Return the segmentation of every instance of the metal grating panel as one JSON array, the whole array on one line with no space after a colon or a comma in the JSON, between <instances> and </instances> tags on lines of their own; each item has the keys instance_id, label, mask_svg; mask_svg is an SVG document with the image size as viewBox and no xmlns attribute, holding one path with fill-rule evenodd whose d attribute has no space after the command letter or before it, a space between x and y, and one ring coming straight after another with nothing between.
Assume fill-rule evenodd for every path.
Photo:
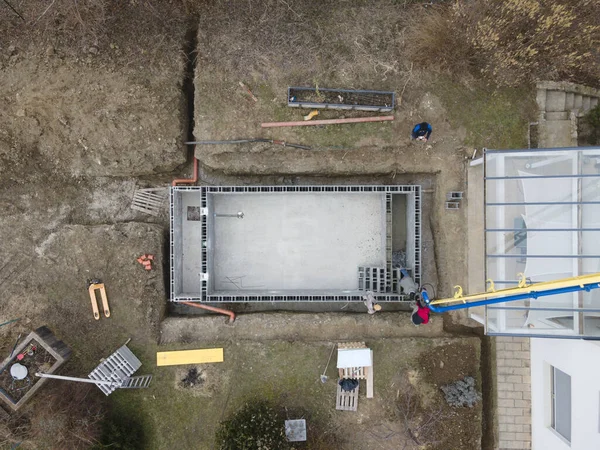
<instances>
[{"instance_id":1,"label":"metal grating panel","mask_svg":"<svg viewBox=\"0 0 600 450\"><path fill-rule=\"evenodd\" d=\"M133 389L137 389L144 388L148 387L153 377L152 375L141 375L139 376L134 376L126 378L123 382L120 388Z\"/></svg>"},{"instance_id":2,"label":"metal grating panel","mask_svg":"<svg viewBox=\"0 0 600 450\"><path fill-rule=\"evenodd\" d=\"M395 103L395 93L388 91L356 90L339 89L296 87L288 87L288 106L314 109L316 108L389 112L393 110Z\"/></svg>"},{"instance_id":3,"label":"metal grating panel","mask_svg":"<svg viewBox=\"0 0 600 450\"><path fill-rule=\"evenodd\" d=\"M107 396L118 388L137 370L141 367L141 362L125 344L108 357L89 374L87 378L100 381L111 381L116 382L112 385L96 384Z\"/></svg>"}]
</instances>

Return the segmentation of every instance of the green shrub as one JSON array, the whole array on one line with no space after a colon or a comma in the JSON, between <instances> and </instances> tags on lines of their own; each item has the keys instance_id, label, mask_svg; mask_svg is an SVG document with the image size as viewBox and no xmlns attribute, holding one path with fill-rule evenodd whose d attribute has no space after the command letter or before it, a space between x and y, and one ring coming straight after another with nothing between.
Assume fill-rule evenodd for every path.
<instances>
[{"instance_id":1,"label":"green shrub","mask_svg":"<svg viewBox=\"0 0 600 450\"><path fill-rule=\"evenodd\" d=\"M145 450L145 443L143 425L133 418L122 413L116 413L114 412L106 418L103 424L101 443L94 447L93 450L98 450L107 448L113 450Z\"/></svg>"},{"instance_id":2,"label":"green shrub","mask_svg":"<svg viewBox=\"0 0 600 450\"><path fill-rule=\"evenodd\" d=\"M584 116L583 120L589 129L589 133L588 142L592 145L596 145L600 144L600 103L592 109Z\"/></svg>"},{"instance_id":3,"label":"green shrub","mask_svg":"<svg viewBox=\"0 0 600 450\"><path fill-rule=\"evenodd\" d=\"M270 405L264 402L252 402L245 405L227 420L221 423L216 435L216 439L219 450L284 450L289 448L285 433L284 420Z\"/></svg>"}]
</instances>

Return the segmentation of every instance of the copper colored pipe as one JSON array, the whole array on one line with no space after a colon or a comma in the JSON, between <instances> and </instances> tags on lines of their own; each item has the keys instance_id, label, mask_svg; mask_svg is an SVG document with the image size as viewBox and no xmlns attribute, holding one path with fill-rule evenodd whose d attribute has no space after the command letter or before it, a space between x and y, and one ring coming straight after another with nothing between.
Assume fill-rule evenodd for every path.
<instances>
[{"instance_id":1,"label":"copper colored pipe","mask_svg":"<svg viewBox=\"0 0 600 450\"><path fill-rule=\"evenodd\" d=\"M194 158L194 162L193 177L189 179L177 179L173 180L172 185L173 186L177 186L177 184L194 184L197 182L198 176L198 160L195 156Z\"/></svg>"},{"instance_id":2,"label":"copper colored pipe","mask_svg":"<svg viewBox=\"0 0 600 450\"><path fill-rule=\"evenodd\" d=\"M371 117L350 118L342 119L334 119L316 120L306 121L284 122L269 122L260 124L262 128L281 127L306 126L328 125L339 124L362 123L374 122L393 121L395 116L373 116Z\"/></svg>"},{"instance_id":3,"label":"copper colored pipe","mask_svg":"<svg viewBox=\"0 0 600 450\"><path fill-rule=\"evenodd\" d=\"M229 323L233 323L235 320L236 314L232 311L220 308L214 307L202 303L182 302L178 302L188 306L195 307L222 314L230 316Z\"/></svg>"}]
</instances>

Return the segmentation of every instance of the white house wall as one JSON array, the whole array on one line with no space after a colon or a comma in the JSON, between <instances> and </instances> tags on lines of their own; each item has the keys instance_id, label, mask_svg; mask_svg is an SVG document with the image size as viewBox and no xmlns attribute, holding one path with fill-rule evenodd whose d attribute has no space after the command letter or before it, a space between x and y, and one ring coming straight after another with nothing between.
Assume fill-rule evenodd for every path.
<instances>
[{"instance_id":1,"label":"white house wall","mask_svg":"<svg viewBox=\"0 0 600 450\"><path fill-rule=\"evenodd\" d=\"M532 442L534 450L581 450L600 449L600 344L590 341L531 338ZM571 376L571 400L572 404L571 445L567 444L561 437L550 428L551 414L551 365Z\"/></svg>"}]
</instances>

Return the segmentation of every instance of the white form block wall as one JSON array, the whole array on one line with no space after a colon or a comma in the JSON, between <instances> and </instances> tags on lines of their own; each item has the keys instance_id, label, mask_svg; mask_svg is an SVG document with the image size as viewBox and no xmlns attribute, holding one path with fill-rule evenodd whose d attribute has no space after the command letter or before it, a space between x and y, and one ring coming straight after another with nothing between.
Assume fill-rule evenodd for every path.
<instances>
[{"instance_id":1,"label":"white form block wall","mask_svg":"<svg viewBox=\"0 0 600 450\"><path fill-rule=\"evenodd\" d=\"M587 450L600 449L600 342L569 339L553 339L531 338L531 378L532 400L532 449L537 450ZM550 428L551 412L551 383L550 370L552 365L571 377L571 445L568 444Z\"/></svg>"},{"instance_id":2,"label":"white form block wall","mask_svg":"<svg viewBox=\"0 0 600 450\"><path fill-rule=\"evenodd\" d=\"M420 186L408 185L376 186L242 186L172 187L170 202L171 226L170 232L171 256L171 301L363 301L359 283L359 267L374 267L384 270L377 275L383 288L377 293L377 301L397 301L406 299L396 289L396 278L392 270L392 255L395 250L407 250L407 264L416 282L421 283L421 207ZM394 212L394 204L403 211ZM243 213L243 218L236 217L238 212Z\"/></svg>"}]
</instances>

